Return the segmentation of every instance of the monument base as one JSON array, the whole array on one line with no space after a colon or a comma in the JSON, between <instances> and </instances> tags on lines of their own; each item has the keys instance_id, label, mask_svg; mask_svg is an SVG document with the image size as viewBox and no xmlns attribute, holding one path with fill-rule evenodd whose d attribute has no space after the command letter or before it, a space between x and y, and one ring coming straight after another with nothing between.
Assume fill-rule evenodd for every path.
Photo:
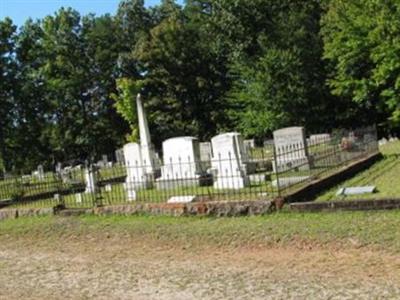
<instances>
[{"instance_id":1,"label":"monument base","mask_svg":"<svg viewBox=\"0 0 400 300\"><path fill-rule=\"evenodd\" d=\"M198 175L197 177L191 178L187 178L169 179L159 178L155 181L155 185L157 189L163 189L165 190L186 187L206 186L212 184L212 178L211 176L207 174L208 175Z\"/></svg>"},{"instance_id":2,"label":"monument base","mask_svg":"<svg viewBox=\"0 0 400 300\"><path fill-rule=\"evenodd\" d=\"M278 162L273 161L273 172L282 172L289 171L294 169L303 170L309 170L310 168L310 162L308 158L306 157L302 157L304 158L296 158L292 159L278 160Z\"/></svg>"},{"instance_id":3,"label":"monument base","mask_svg":"<svg viewBox=\"0 0 400 300\"><path fill-rule=\"evenodd\" d=\"M230 177L217 177L217 179L214 183L214 188L217 189L241 189L247 186L249 186L250 182L249 177L247 176L234 176Z\"/></svg>"}]
</instances>

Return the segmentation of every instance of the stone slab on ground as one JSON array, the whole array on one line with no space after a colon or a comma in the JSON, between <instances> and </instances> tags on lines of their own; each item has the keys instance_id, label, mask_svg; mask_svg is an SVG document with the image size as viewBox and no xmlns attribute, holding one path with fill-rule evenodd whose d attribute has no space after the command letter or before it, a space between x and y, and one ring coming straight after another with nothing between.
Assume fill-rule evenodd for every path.
<instances>
[{"instance_id":1,"label":"stone slab on ground","mask_svg":"<svg viewBox=\"0 0 400 300\"><path fill-rule=\"evenodd\" d=\"M337 191L336 195L338 196L343 195L357 195L362 194L371 193L375 192L376 188L375 186L364 186L362 187L347 187L341 188Z\"/></svg>"},{"instance_id":2,"label":"stone slab on ground","mask_svg":"<svg viewBox=\"0 0 400 300\"><path fill-rule=\"evenodd\" d=\"M194 195L189 195L187 196L174 196L168 199L167 203L190 203L195 201L196 200L196 196Z\"/></svg>"}]
</instances>

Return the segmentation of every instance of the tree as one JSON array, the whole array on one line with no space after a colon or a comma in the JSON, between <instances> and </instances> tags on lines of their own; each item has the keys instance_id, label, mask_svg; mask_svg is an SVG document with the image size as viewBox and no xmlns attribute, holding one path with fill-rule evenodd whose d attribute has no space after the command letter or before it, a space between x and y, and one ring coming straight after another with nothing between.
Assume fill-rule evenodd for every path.
<instances>
[{"instance_id":1,"label":"tree","mask_svg":"<svg viewBox=\"0 0 400 300\"><path fill-rule=\"evenodd\" d=\"M224 91L224 74L220 72L220 64L209 47L205 33L197 23L191 23L191 16L171 1L164 1L158 9L164 13L156 15L163 15L161 22L150 31L147 37L140 40L135 50L134 55L143 67L142 77L143 83L143 90L151 129L157 138L155 143L160 144L162 140L175 135L193 135L202 138L208 138L216 132L220 116L223 112L221 95Z\"/></svg>"},{"instance_id":2,"label":"tree","mask_svg":"<svg viewBox=\"0 0 400 300\"><path fill-rule=\"evenodd\" d=\"M333 125L336 119L331 116L337 106L325 87L326 70L322 57L322 41L319 35L319 22L322 11L318 1L268 1L243 3L243 11L239 11L239 3L228 3L228 1L216 1L217 8L224 8L221 12L216 24L227 30L228 45L238 45L231 55L230 74L233 81L233 88L228 95L230 106L228 110L235 128L249 136L263 137L279 127L294 125L305 125L310 131L319 130ZM234 27L229 27L225 22L229 22ZM254 15L254 20L249 16ZM238 10L238 14L233 13Z\"/></svg>"},{"instance_id":3,"label":"tree","mask_svg":"<svg viewBox=\"0 0 400 300\"><path fill-rule=\"evenodd\" d=\"M13 123L15 83L16 83L16 66L14 58L15 52L16 27L8 17L4 21L0 21L0 164L1 172L5 166L5 168L10 170L12 163L12 149L14 142L12 135Z\"/></svg>"},{"instance_id":4,"label":"tree","mask_svg":"<svg viewBox=\"0 0 400 300\"><path fill-rule=\"evenodd\" d=\"M117 87L118 93L111 96L115 101L115 107L117 111L124 119L129 125L131 130L130 134L126 135L126 140L130 142L138 142L139 138L138 121L137 111L136 106L136 98L141 89L141 82L126 78L121 78L117 80Z\"/></svg>"},{"instance_id":5,"label":"tree","mask_svg":"<svg viewBox=\"0 0 400 300\"><path fill-rule=\"evenodd\" d=\"M393 128L400 128L400 2L393 0L383 1L365 0L331 0L327 8L327 12L323 19L322 26L322 32L324 40L324 57L331 62L333 70L328 82L333 94L346 98L356 103L359 109L359 120L368 124L375 122L379 123L383 126L389 126Z\"/></svg>"}]
</instances>

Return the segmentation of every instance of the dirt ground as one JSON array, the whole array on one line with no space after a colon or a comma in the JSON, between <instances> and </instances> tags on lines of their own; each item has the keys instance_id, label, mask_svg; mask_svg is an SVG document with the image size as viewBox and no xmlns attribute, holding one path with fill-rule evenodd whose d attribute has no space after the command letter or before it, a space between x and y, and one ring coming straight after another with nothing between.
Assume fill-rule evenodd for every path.
<instances>
[{"instance_id":1,"label":"dirt ground","mask_svg":"<svg viewBox=\"0 0 400 300\"><path fill-rule=\"evenodd\" d=\"M251 245L244 247L214 247L210 246L198 247L183 246L178 243L167 243L141 237L137 238L130 236L108 236L104 238L93 236L71 236L67 238L56 238L0 237L0 299L259 299L400 299L400 257L395 255L363 248L337 249L333 246L321 248L304 245L286 248Z\"/></svg>"}]
</instances>

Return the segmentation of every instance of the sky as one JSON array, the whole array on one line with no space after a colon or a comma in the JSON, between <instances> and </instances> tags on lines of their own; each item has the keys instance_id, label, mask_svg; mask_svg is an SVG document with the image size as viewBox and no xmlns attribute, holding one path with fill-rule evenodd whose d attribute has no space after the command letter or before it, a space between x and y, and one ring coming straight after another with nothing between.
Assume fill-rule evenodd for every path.
<instances>
[{"instance_id":1,"label":"sky","mask_svg":"<svg viewBox=\"0 0 400 300\"><path fill-rule=\"evenodd\" d=\"M114 14L116 11L120 0L0 0L0 20L3 20L7 16L11 18L16 25L21 26L30 17L33 19L42 18L47 15L52 14L62 6L67 7L69 6L80 12L83 15L90 13L94 13L97 15L101 15L107 13ZM145 0L146 7L158 4L161 0ZM178 1L178 3L182 3L182 1Z\"/></svg>"}]
</instances>

